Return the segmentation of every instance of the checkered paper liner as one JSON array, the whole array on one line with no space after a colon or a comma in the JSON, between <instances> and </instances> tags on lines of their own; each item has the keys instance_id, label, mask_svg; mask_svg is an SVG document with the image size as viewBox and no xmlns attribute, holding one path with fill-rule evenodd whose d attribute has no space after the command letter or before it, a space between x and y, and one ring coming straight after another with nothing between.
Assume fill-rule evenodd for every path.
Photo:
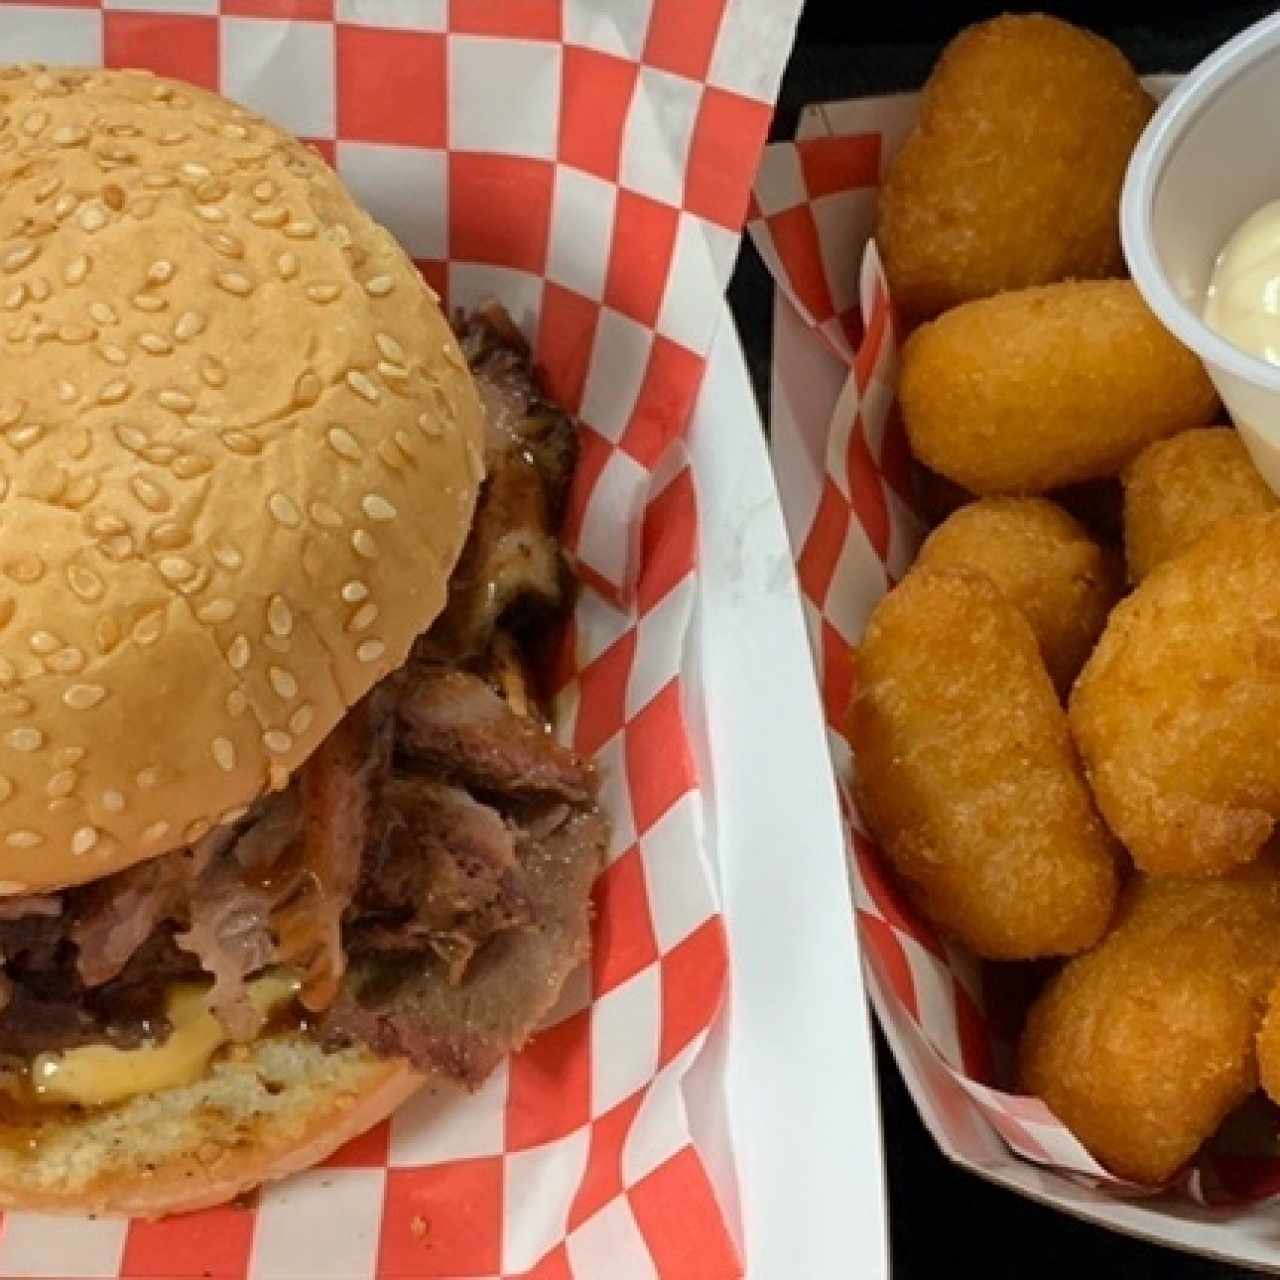
<instances>
[{"instance_id":1,"label":"checkered paper liner","mask_svg":"<svg viewBox=\"0 0 1280 1280\"><path fill-rule=\"evenodd\" d=\"M800 3L794 0L377 0L0 0L0 59L151 68L225 93L310 140L405 247L451 308L498 297L525 331L554 396L584 421L583 451L565 534L587 584L555 660L557 732L598 763L614 837L595 893L594 958L572 981L543 1031L470 1098L420 1097L317 1168L266 1189L249 1207L230 1206L156 1223L7 1214L0 1229L0 1276L235 1278L535 1277L539 1280L740 1276L743 1265L688 1123L682 1086L721 1004L729 959L706 845L704 805L682 708L688 627L698 588L698 496L681 440L715 332L753 175Z\"/></svg>"},{"instance_id":2,"label":"checkered paper liner","mask_svg":"<svg viewBox=\"0 0 1280 1280\"><path fill-rule=\"evenodd\" d=\"M915 94L811 106L803 115L797 139L766 148L751 200L747 228L778 285L773 380L772 447L824 703L828 739L844 814L855 914L872 1000L922 1117L944 1150L955 1159L1037 1197L1107 1221L1107 1201L1149 1194L1106 1173L1041 1101L1002 1090L1026 998L936 933L895 884L855 808L849 787L853 756L843 728L855 679L853 650L878 599L907 572L925 529L914 507L910 457L895 397L898 349L890 297L872 237L880 175L916 116ZM1280 1158L1243 1124L1214 1145L1151 1205L1155 1213L1197 1221L1205 1206L1237 1205L1280 1194ZM1149 1223L1125 1228L1159 1235ZM1275 1121L1262 1119L1263 1133L1270 1134Z\"/></svg>"}]
</instances>

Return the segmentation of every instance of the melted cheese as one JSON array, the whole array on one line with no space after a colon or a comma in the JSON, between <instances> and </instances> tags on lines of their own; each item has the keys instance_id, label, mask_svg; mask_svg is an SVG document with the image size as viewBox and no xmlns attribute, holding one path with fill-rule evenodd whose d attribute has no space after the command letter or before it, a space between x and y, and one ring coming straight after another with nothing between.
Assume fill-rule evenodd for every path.
<instances>
[{"instance_id":1,"label":"melted cheese","mask_svg":"<svg viewBox=\"0 0 1280 1280\"><path fill-rule=\"evenodd\" d=\"M166 1002L166 1015L173 1030L162 1044L123 1049L102 1045L83 1046L63 1052L40 1054L31 1065L31 1084L40 1102L97 1106L121 1101L134 1095L190 1083L202 1077L214 1053L230 1039L221 1022L207 1006L208 987L185 983L170 990ZM296 993L300 985L297 976L283 970L268 973L246 984L251 1004L264 1016Z\"/></svg>"}]
</instances>

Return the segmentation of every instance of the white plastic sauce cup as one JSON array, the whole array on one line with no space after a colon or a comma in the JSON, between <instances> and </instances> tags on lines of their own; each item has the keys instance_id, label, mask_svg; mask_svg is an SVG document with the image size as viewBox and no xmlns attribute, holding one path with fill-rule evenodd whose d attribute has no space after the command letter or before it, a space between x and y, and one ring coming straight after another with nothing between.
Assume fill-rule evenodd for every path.
<instances>
[{"instance_id":1,"label":"white plastic sauce cup","mask_svg":"<svg viewBox=\"0 0 1280 1280\"><path fill-rule=\"evenodd\" d=\"M1242 32L1195 68L1162 103L1142 136L1130 162L1121 199L1121 235L1132 278L1154 314L1184 344L1201 358L1256 464L1271 488L1280 494L1280 368L1237 348L1202 322L1200 311L1215 260L1231 233L1257 208L1280 197L1280 16L1275 14Z\"/></svg>"}]
</instances>

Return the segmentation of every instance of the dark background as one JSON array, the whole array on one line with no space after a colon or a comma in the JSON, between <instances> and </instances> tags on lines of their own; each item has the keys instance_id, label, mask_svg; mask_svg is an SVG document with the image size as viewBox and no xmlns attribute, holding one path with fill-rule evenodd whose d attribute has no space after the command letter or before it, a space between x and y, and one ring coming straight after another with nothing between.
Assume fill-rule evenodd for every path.
<instances>
[{"instance_id":1,"label":"dark background","mask_svg":"<svg viewBox=\"0 0 1280 1280\"><path fill-rule=\"evenodd\" d=\"M950 1276L1003 1280L1066 1276L1103 1280L1231 1280L1259 1273L1158 1248L1092 1227L1039 1206L954 1168L939 1154L918 1119L894 1063L877 1031L894 1280L935 1280ZM1047 11L1090 28L1114 41L1143 73L1187 70L1224 40L1271 11L1273 5L1223 3L980 5L930 5L891 0L810 1L800 24L797 44L783 83L772 136L792 137L800 107L809 102L915 89L922 84L943 44L965 24L1007 11ZM752 248L745 244L730 290L730 297L761 402L767 397L772 292L769 279Z\"/></svg>"}]
</instances>

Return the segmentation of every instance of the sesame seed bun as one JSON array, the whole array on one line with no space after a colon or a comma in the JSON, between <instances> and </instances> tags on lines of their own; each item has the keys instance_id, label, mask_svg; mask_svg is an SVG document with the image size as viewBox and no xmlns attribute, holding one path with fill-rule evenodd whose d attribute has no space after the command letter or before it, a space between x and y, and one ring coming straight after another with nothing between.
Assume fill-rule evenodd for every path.
<instances>
[{"instance_id":1,"label":"sesame seed bun","mask_svg":"<svg viewBox=\"0 0 1280 1280\"><path fill-rule=\"evenodd\" d=\"M264 789L282 786L357 698L405 659L410 644L443 607L448 578L468 532L481 474L481 409L464 360L432 295L393 238L359 209L333 172L292 137L223 99L187 85L133 72L0 69L0 853L0 895L89 881L196 839L213 824L234 819Z\"/></svg>"}]
</instances>

